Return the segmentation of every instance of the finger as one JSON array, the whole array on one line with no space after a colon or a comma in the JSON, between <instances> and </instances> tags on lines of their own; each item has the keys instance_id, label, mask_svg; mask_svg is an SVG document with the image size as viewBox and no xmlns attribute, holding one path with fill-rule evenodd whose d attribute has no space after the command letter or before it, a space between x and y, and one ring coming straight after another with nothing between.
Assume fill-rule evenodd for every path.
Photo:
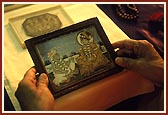
<instances>
[{"instance_id":1,"label":"finger","mask_svg":"<svg viewBox=\"0 0 168 115\"><path fill-rule=\"evenodd\" d=\"M123 49L124 48L129 50L133 50L135 48L133 47L137 45L137 41L136 40L132 40L128 39L128 40L117 41L117 42L112 43L112 45L114 49L118 48L122 48Z\"/></svg>"},{"instance_id":2,"label":"finger","mask_svg":"<svg viewBox=\"0 0 168 115\"><path fill-rule=\"evenodd\" d=\"M39 77L37 83L37 87L39 88L48 87L48 82L49 82L48 80L48 76L44 73L42 73Z\"/></svg>"},{"instance_id":3,"label":"finger","mask_svg":"<svg viewBox=\"0 0 168 115\"><path fill-rule=\"evenodd\" d=\"M121 49L116 52L117 54L117 56L127 56L125 57L129 56L127 57L132 56L130 55L134 52L131 50L125 49Z\"/></svg>"},{"instance_id":4,"label":"finger","mask_svg":"<svg viewBox=\"0 0 168 115\"><path fill-rule=\"evenodd\" d=\"M31 68L25 73L24 78L25 78L28 79L26 78L31 79L35 79L36 77L36 69L33 67Z\"/></svg>"},{"instance_id":5,"label":"finger","mask_svg":"<svg viewBox=\"0 0 168 115\"><path fill-rule=\"evenodd\" d=\"M129 58L123 57L118 57L115 59L115 63L122 67L132 70L134 70L138 67L137 64L137 60Z\"/></svg>"}]
</instances>

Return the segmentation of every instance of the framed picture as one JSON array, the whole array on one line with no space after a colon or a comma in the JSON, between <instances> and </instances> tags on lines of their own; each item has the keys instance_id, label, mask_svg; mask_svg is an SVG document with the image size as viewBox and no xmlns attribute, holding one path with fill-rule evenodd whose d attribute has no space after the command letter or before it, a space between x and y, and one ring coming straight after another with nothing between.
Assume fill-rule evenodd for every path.
<instances>
[{"instance_id":1,"label":"framed picture","mask_svg":"<svg viewBox=\"0 0 168 115\"><path fill-rule=\"evenodd\" d=\"M44 72L48 75L49 79L49 87L54 96L55 97L59 97L72 91L99 80L115 73L121 71L121 68L115 65L114 60L116 56L115 52L104 31L97 17L95 17L84 21L55 31L47 34L30 39L26 40L25 43L30 54L35 64L37 70L40 74Z\"/></svg>"},{"instance_id":2,"label":"framed picture","mask_svg":"<svg viewBox=\"0 0 168 115\"><path fill-rule=\"evenodd\" d=\"M27 48L26 47L24 41L25 43L25 40L41 35L45 33L49 33L58 29L63 28L72 24L73 24L73 22L72 20L61 5L57 5L55 6L49 7L47 8L32 12L26 13L23 15L18 16L10 18L9 20L9 24L11 28L11 29L16 36L16 38L20 44L23 49ZM40 5L30 5L30 7L35 6L36 6L38 10L39 6ZM42 27L46 26L45 27L45 28ZM29 7L28 5L27 7ZM42 5L41 7L43 7Z\"/></svg>"}]
</instances>

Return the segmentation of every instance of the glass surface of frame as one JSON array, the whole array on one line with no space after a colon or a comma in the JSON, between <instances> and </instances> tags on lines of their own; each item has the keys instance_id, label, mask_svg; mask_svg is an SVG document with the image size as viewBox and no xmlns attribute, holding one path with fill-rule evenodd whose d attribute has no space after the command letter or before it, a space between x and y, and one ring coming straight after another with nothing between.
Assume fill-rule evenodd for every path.
<instances>
[{"instance_id":1,"label":"glass surface of frame","mask_svg":"<svg viewBox=\"0 0 168 115\"><path fill-rule=\"evenodd\" d=\"M120 70L114 63L115 53L97 18L93 18L68 27L67 27L49 34L32 39L26 41L27 47L32 57L37 69L40 73L44 72L48 75L50 83L50 88L55 97L58 97L88 84L105 77Z\"/></svg>"}]
</instances>

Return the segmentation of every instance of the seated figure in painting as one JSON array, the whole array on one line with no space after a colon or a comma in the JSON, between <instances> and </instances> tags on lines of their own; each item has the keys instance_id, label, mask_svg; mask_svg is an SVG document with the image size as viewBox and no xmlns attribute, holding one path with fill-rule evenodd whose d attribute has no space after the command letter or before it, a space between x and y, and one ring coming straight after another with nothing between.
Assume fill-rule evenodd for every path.
<instances>
[{"instance_id":1,"label":"seated figure in painting","mask_svg":"<svg viewBox=\"0 0 168 115\"><path fill-rule=\"evenodd\" d=\"M54 78L53 83L55 83L55 85L60 86L61 83L66 83L70 81L72 76L73 78L75 73L76 74L77 71L74 69L76 69L75 64L72 58L71 58L67 60L62 59L59 54L56 50L51 50L48 54L49 59L50 57L52 69L53 70Z\"/></svg>"},{"instance_id":2,"label":"seated figure in painting","mask_svg":"<svg viewBox=\"0 0 168 115\"><path fill-rule=\"evenodd\" d=\"M76 58L76 61L79 67L80 73L81 75L86 76L90 75L96 70L100 69L102 67L106 66L110 61L105 57L97 44L95 44L93 40L94 40L92 33L87 31L82 31L77 34L77 39L78 43L82 46L79 50L79 57Z\"/></svg>"}]
</instances>

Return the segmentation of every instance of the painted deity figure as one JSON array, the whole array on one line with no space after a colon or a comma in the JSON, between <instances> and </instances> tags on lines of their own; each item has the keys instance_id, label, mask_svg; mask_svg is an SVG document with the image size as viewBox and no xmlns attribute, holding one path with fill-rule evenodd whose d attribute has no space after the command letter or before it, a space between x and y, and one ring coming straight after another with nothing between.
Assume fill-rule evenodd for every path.
<instances>
[{"instance_id":1,"label":"painted deity figure","mask_svg":"<svg viewBox=\"0 0 168 115\"><path fill-rule=\"evenodd\" d=\"M72 59L66 60L62 59L58 52L55 50L51 50L48 54L49 59L50 59L53 72L54 76L53 84L54 83L56 84L54 85L60 86L61 83L65 83L69 82L71 77L73 77L73 76L75 69L75 63L73 63Z\"/></svg>"},{"instance_id":2,"label":"painted deity figure","mask_svg":"<svg viewBox=\"0 0 168 115\"><path fill-rule=\"evenodd\" d=\"M95 71L95 70L99 69L104 66L108 63L109 63L109 61L103 54L99 47L95 42L94 44L94 39L92 33L87 31L82 31L77 34L77 39L78 43L82 46L81 47L79 50L79 57L76 58L77 63L79 67L80 73L81 75L85 76L89 75Z\"/></svg>"}]
</instances>

